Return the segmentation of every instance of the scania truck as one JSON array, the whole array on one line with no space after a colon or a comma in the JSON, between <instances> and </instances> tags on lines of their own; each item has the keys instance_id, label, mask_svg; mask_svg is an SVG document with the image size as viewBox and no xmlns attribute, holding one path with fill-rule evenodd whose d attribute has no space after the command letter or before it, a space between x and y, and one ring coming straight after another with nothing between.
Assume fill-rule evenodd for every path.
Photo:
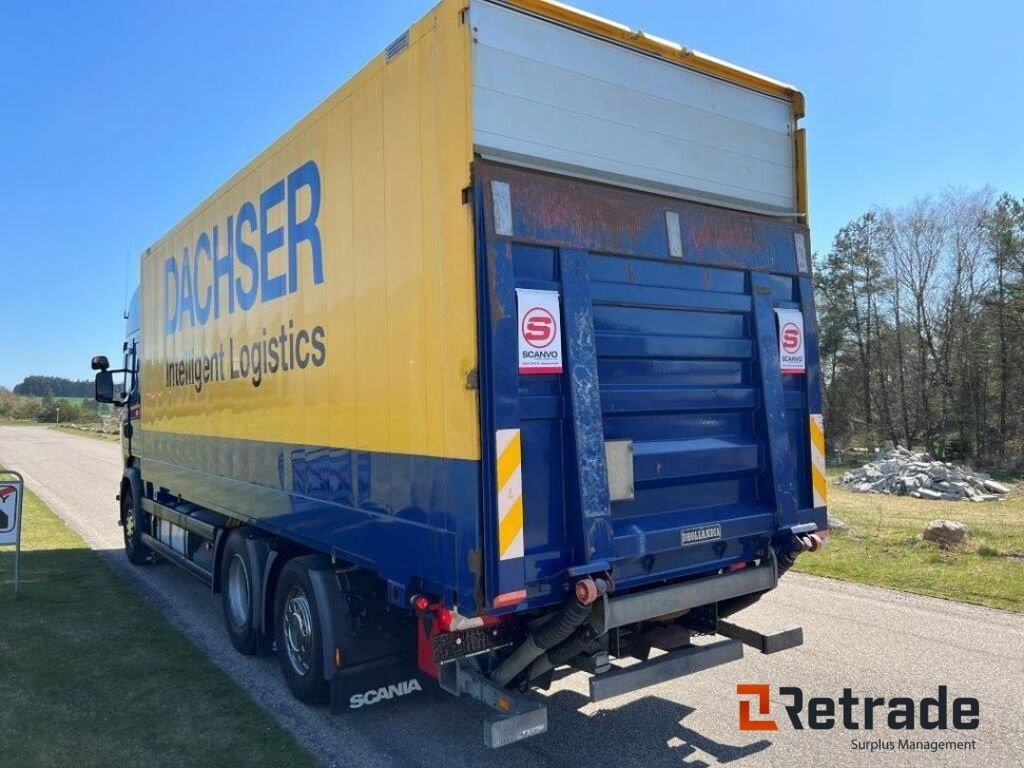
<instances>
[{"instance_id":1,"label":"scania truck","mask_svg":"<svg viewBox=\"0 0 1024 768\"><path fill-rule=\"evenodd\" d=\"M118 493L126 556L136 565L169 560L221 595L226 630L238 652L276 654L287 685L300 700L355 712L434 687L483 701L495 711L483 726L485 743L499 747L547 730L542 690L567 669L587 675L595 702L742 658L745 646L770 654L802 643L800 627L758 632L730 618L773 588L801 552L819 549L827 533L821 386L809 251L802 95L792 87L662 39L547 0L445 0L141 255L140 284L129 313L122 365L94 357L97 400L123 405L123 477Z\"/></svg>"}]
</instances>

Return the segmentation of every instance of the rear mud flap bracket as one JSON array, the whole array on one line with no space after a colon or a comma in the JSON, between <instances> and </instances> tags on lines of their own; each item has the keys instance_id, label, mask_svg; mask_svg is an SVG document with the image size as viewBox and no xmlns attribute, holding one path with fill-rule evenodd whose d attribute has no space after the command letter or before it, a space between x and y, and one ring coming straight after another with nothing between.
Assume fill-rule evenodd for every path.
<instances>
[{"instance_id":1,"label":"rear mud flap bracket","mask_svg":"<svg viewBox=\"0 0 1024 768\"><path fill-rule=\"evenodd\" d=\"M547 732L547 705L519 693L502 688L486 677L464 659L440 665L438 681L442 689L457 696L465 694L497 711L484 722L484 744L491 748L501 747Z\"/></svg>"}]
</instances>

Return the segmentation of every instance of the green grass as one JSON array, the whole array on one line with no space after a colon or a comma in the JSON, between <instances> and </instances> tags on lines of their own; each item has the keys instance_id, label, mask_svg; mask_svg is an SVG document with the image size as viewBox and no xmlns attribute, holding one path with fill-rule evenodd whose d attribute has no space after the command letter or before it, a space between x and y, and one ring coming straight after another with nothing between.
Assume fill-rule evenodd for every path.
<instances>
[{"instance_id":1,"label":"green grass","mask_svg":"<svg viewBox=\"0 0 1024 768\"><path fill-rule=\"evenodd\" d=\"M99 560L77 535L30 493L25 500L21 594L13 599L13 552L5 548L0 556L0 765L24 768L44 767L195 766L241 765L302 767L315 765L315 760L239 688Z\"/></svg>"},{"instance_id":2,"label":"green grass","mask_svg":"<svg viewBox=\"0 0 1024 768\"><path fill-rule=\"evenodd\" d=\"M58 429L65 433L77 435L110 442L120 442L120 435L117 433L101 433L96 430L100 425L99 423L78 425L86 428L84 429L72 428L66 424L56 425L47 425L51 428Z\"/></svg>"},{"instance_id":3,"label":"green grass","mask_svg":"<svg viewBox=\"0 0 1024 768\"><path fill-rule=\"evenodd\" d=\"M1006 501L985 503L927 501L912 498L873 494L856 494L845 490L834 481L841 470L830 471L829 511L849 526L849 530L832 532L822 553L801 556L794 569L802 572L1011 610L1024 612L1024 496L1015 492ZM920 537L929 522L936 519L951 519L967 524L971 532L967 545L960 551L944 551Z\"/></svg>"}]
</instances>

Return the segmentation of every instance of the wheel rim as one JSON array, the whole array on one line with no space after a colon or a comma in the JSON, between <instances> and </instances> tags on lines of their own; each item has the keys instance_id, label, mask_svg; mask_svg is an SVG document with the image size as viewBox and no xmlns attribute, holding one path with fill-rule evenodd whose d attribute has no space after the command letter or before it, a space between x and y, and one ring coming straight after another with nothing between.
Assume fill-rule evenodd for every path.
<instances>
[{"instance_id":1,"label":"wheel rim","mask_svg":"<svg viewBox=\"0 0 1024 768\"><path fill-rule=\"evenodd\" d=\"M229 618L235 627L242 628L247 624L250 616L251 599L249 585L249 579L246 564L240 555L234 554L229 564L227 590L228 594Z\"/></svg>"},{"instance_id":2,"label":"wheel rim","mask_svg":"<svg viewBox=\"0 0 1024 768\"><path fill-rule=\"evenodd\" d=\"M286 600L282 619L285 650L286 655L291 666L298 675L305 676L311 668L313 635L310 603L304 589L294 584L289 590Z\"/></svg>"},{"instance_id":3,"label":"wheel rim","mask_svg":"<svg viewBox=\"0 0 1024 768\"><path fill-rule=\"evenodd\" d=\"M125 545L126 551L133 552L135 548L136 536L136 530L134 510L131 503L126 503L125 514L123 527L124 533Z\"/></svg>"}]
</instances>

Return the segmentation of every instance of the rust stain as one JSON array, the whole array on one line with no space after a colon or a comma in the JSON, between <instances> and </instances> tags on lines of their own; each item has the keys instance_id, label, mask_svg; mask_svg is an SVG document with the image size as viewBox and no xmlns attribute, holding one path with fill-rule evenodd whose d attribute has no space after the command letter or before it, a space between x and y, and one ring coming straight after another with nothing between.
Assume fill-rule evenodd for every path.
<instances>
[{"instance_id":1,"label":"rust stain","mask_svg":"<svg viewBox=\"0 0 1024 768\"><path fill-rule=\"evenodd\" d=\"M520 209L527 230L539 229L550 233L553 239L565 244L617 251L635 242L644 232L649 218L647 205L620 193L612 194L604 189L575 184L567 186L563 180L546 177L527 176L516 181L518 194L528 196L531 204Z\"/></svg>"},{"instance_id":2,"label":"rust stain","mask_svg":"<svg viewBox=\"0 0 1024 768\"><path fill-rule=\"evenodd\" d=\"M712 246L719 249L754 250L757 246L757 238L755 229L748 218L706 216L691 229L691 238L699 251Z\"/></svg>"},{"instance_id":3,"label":"rust stain","mask_svg":"<svg viewBox=\"0 0 1024 768\"><path fill-rule=\"evenodd\" d=\"M487 277L490 311L492 324L496 323L504 318L504 312L500 300L500 293L497 286L494 281L497 273L496 264L499 254L494 246L487 247Z\"/></svg>"},{"instance_id":4,"label":"rust stain","mask_svg":"<svg viewBox=\"0 0 1024 768\"><path fill-rule=\"evenodd\" d=\"M655 195L600 185L537 172L481 163L473 168L485 185L494 176L510 183L516 191L516 242L635 257L663 257L666 199ZM673 200L672 208L680 213L684 250L688 262L751 268L765 259L770 248L769 236L777 224L767 223L758 217L698 203L683 203ZM631 283L637 280L635 273L628 266L626 275Z\"/></svg>"}]
</instances>

